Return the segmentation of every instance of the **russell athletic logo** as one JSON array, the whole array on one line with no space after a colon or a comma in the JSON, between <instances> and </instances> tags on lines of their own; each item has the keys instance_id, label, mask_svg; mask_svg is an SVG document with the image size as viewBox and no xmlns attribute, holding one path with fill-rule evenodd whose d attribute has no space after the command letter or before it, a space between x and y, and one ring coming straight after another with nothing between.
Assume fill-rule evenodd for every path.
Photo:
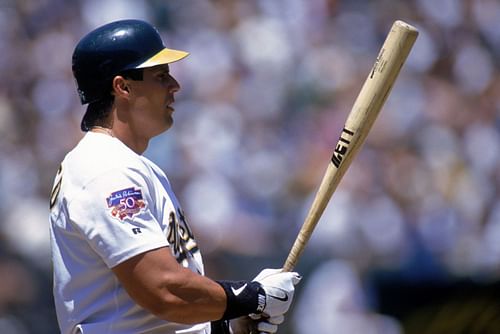
<instances>
[{"instance_id":1,"label":"russell athletic logo","mask_svg":"<svg viewBox=\"0 0 500 334\"><path fill-rule=\"evenodd\" d=\"M146 205L143 199L142 190L131 187L113 192L110 196L106 198L107 204L111 211L111 215L116 218L122 221L126 218L131 218L145 208Z\"/></svg>"}]
</instances>

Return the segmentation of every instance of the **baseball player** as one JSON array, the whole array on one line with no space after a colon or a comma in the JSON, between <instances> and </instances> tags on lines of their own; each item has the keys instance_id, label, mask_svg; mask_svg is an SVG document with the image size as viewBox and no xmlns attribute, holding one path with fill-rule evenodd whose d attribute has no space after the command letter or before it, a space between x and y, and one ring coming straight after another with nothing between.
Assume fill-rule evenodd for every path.
<instances>
[{"instance_id":1,"label":"baseball player","mask_svg":"<svg viewBox=\"0 0 500 334\"><path fill-rule=\"evenodd\" d=\"M81 39L73 52L72 67L82 104L89 104L80 126L86 134L72 151L66 155L57 173L50 199L50 228L54 275L54 296L59 326L63 334L114 334L141 333L164 334L275 333L290 305L300 276L296 272L287 273L274 269L265 269L251 281L215 281L204 276L202 257L194 235L163 171L143 155L150 139L171 127L175 93L181 88L169 72L169 64L188 56L186 52L166 48L157 30L147 22L136 20L120 20L95 29Z\"/></svg>"}]
</instances>

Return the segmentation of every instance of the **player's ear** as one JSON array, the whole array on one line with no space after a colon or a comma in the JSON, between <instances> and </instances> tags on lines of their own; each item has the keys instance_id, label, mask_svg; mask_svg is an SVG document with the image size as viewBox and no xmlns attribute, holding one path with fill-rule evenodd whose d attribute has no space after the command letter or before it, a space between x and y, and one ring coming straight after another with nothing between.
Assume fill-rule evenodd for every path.
<instances>
[{"instance_id":1,"label":"player's ear","mask_svg":"<svg viewBox=\"0 0 500 334\"><path fill-rule=\"evenodd\" d=\"M112 88L113 94L117 97L119 97L128 98L130 94L130 89L127 80L122 76L118 75L113 78L112 84Z\"/></svg>"}]
</instances>

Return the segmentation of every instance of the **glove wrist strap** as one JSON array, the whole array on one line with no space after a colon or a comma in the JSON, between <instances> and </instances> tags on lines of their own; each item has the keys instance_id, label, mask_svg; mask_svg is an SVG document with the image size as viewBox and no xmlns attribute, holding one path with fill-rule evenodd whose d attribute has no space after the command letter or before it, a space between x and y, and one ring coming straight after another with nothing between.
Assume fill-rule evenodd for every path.
<instances>
[{"instance_id":1,"label":"glove wrist strap","mask_svg":"<svg viewBox=\"0 0 500 334\"><path fill-rule=\"evenodd\" d=\"M248 281L230 281L221 280L217 281L222 287L226 293L227 301L226 309L222 319L227 320L254 313L262 313L266 305L266 294L260 283L255 281L250 282Z\"/></svg>"}]
</instances>

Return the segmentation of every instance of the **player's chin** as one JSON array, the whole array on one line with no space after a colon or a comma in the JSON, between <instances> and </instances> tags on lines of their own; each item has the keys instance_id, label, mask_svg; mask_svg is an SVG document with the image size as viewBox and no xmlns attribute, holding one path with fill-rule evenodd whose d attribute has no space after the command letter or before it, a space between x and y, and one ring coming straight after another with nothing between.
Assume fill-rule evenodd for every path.
<instances>
[{"instance_id":1,"label":"player's chin","mask_svg":"<svg viewBox=\"0 0 500 334\"><path fill-rule=\"evenodd\" d=\"M166 116L164 122L164 128L162 132L166 131L172 127L174 122L174 120L171 114L170 114Z\"/></svg>"},{"instance_id":2,"label":"player's chin","mask_svg":"<svg viewBox=\"0 0 500 334\"><path fill-rule=\"evenodd\" d=\"M149 128L149 135L151 138L159 135L163 133L171 128L173 124L173 119L170 115L162 117L152 124Z\"/></svg>"}]
</instances>

